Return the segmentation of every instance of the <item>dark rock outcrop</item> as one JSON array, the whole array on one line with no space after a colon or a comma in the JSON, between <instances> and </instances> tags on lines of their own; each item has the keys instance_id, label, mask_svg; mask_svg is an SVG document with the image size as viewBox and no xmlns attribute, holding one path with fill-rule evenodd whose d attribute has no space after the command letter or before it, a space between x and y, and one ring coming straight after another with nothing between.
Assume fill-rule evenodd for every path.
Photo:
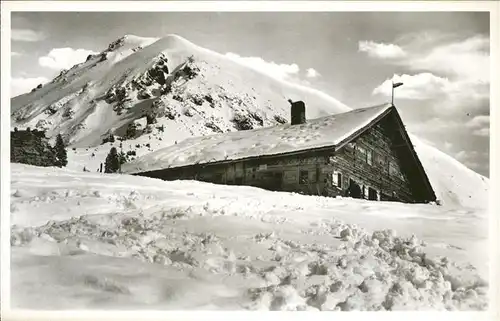
<instances>
[{"instance_id":1,"label":"dark rock outcrop","mask_svg":"<svg viewBox=\"0 0 500 321\"><path fill-rule=\"evenodd\" d=\"M287 123L287 120L283 117L279 115L275 115L274 118L275 121L281 124L283 124Z\"/></svg>"},{"instance_id":2,"label":"dark rock outcrop","mask_svg":"<svg viewBox=\"0 0 500 321\"><path fill-rule=\"evenodd\" d=\"M232 122L233 122L236 129L240 131L241 130L249 130L254 128L254 125L249 115L237 114L233 117Z\"/></svg>"}]
</instances>

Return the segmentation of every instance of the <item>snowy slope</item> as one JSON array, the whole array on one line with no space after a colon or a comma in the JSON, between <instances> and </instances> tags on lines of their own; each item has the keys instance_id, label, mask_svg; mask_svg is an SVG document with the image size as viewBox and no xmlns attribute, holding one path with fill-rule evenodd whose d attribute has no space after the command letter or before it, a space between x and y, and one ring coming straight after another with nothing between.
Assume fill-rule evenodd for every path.
<instances>
[{"instance_id":1,"label":"snowy slope","mask_svg":"<svg viewBox=\"0 0 500 321\"><path fill-rule=\"evenodd\" d=\"M422 142L419 138L411 134L411 139L416 151L423 166L424 167L438 199L444 204L454 206L485 208L489 208L489 194L490 184L489 179L471 170L450 156L429 145Z\"/></svg>"},{"instance_id":2,"label":"snowy slope","mask_svg":"<svg viewBox=\"0 0 500 321\"><path fill-rule=\"evenodd\" d=\"M336 199L266 191L251 187L224 186L191 181L170 182L126 175L75 172L70 170L12 164L11 208L12 240L11 271L11 303L13 308L40 309L138 309L162 310L187 309L226 310L483 310L487 308L488 281L487 232L486 211L456 209L427 205L415 205L347 199Z\"/></svg>"},{"instance_id":3,"label":"snowy slope","mask_svg":"<svg viewBox=\"0 0 500 321\"><path fill-rule=\"evenodd\" d=\"M180 138L222 131L235 130L231 121L238 113L245 116L256 114L253 120L257 126L276 124L275 115L289 119L287 98L300 97L308 102L308 117L314 117L349 110L346 106L331 97L313 89L274 79L238 63L225 56L197 46L176 35L169 35L160 39L125 36L112 43L108 49L65 72L41 89L12 99L12 127L46 128L50 137L61 132L73 147L92 147L100 144L105 134L111 131L123 137L127 125L137 119L144 117L144 113L154 107L164 115L159 123L165 125L163 145L168 145ZM121 109L121 114L116 109Z\"/></svg>"}]
</instances>

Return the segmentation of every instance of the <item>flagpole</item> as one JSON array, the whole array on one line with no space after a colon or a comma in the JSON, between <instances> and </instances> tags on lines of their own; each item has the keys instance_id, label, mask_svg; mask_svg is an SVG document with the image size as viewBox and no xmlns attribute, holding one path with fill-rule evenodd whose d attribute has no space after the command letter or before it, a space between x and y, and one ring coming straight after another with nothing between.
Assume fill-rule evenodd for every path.
<instances>
[{"instance_id":1,"label":"flagpole","mask_svg":"<svg viewBox=\"0 0 500 321\"><path fill-rule=\"evenodd\" d=\"M403 85L403 83L401 82L394 83L394 81L392 81L391 98L391 105L394 106L394 89L397 87L399 87Z\"/></svg>"},{"instance_id":2,"label":"flagpole","mask_svg":"<svg viewBox=\"0 0 500 321\"><path fill-rule=\"evenodd\" d=\"M393 101L394 103L394 82L392 82L391 89L392 90L391 97L391 104L392 106L394 105Z\"/></svg>"}]
</instances>

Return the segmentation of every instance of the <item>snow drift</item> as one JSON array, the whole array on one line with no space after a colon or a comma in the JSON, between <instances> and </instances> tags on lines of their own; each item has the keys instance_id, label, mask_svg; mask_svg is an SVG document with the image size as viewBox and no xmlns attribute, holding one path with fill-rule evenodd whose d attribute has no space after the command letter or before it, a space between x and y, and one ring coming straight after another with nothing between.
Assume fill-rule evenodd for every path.
<instances>
[{"instance_id":1,"label":"snow drift","mask_svg":"<svg viewBox=\"0 0 500 321\"><path fill-rule=\"evenodd\" d=\"M12 164L11 213L11 265L11 300L13 308L36 309L141 309L168 310L198 309L211 310L319 310L323 311L380 310L484 310L487 306L487 224L482 210L463 210L434 206L320 197L266 191L251 187L224 186L192 181L167 182L135 176L94 173Z\"/></svg>"}]
</instances>

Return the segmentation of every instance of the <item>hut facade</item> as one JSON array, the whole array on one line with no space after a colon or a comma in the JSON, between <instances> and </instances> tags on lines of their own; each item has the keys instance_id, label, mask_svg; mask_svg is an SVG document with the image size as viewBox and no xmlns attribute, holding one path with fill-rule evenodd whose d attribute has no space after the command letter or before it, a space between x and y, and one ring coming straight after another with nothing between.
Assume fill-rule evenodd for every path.
<instances>
[{"instance_id":1,"label":"hut facade","mask_svg":"<svg viewBox=\"0 0 500 321\"><path fill-rule=\"evenodd\" d=\"M395 106L388 104L362 109L306 121L303 107L292 104L292 124L188 139L176 145L149 154L128 165L127 172L139 175L169 180L192 179L220 184L254 186L274 191L286 191L335 197L339 195L374 200L389 200L420 203L435 201L436 197L423 167L420 162ZM294 112L301 113L298 117Z\"/></svg>"}]
</instances>

